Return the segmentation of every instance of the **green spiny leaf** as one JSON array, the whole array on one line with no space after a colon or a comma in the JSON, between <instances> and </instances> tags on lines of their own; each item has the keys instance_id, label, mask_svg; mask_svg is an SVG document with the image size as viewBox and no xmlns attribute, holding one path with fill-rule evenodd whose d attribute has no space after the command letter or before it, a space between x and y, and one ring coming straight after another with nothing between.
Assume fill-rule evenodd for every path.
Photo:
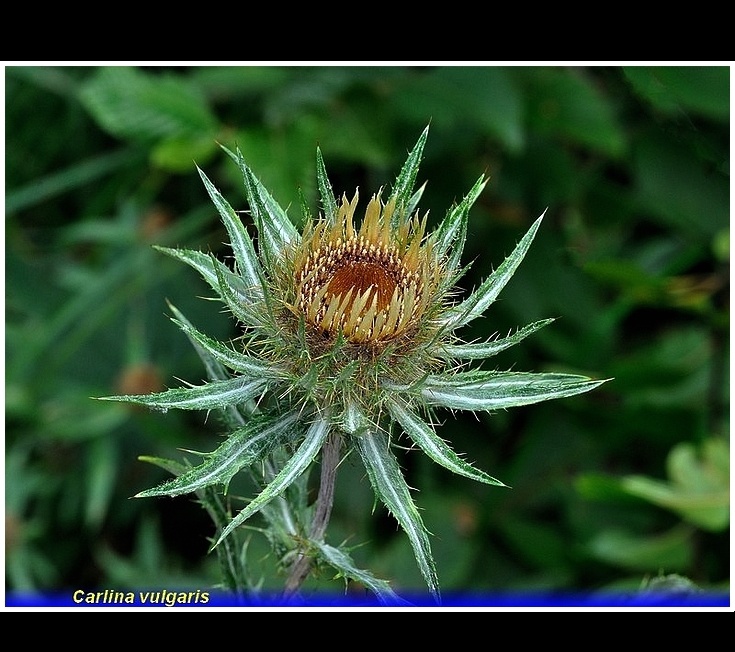
<instances>
[{"instance_id":1,"label":"green spiny leaf","mask_svg":"<svg viewBox=\"0 0 735 652\"><path fill-rule=\"evenodd\" d=\"M401 216L406 214L406 211L411 202L411 197L416 180L423 151L428 135L429 126L427 126L422 133L413 149L410 153L394 184L389 199L396 199L396 209L393 219L397 221Z\"/></svg>"},{"instance_id":2,"label":"green spiny leaf","mask_svg":"<svg viewBox=\"0 0 735 652\"><path fill-rule=\"evenodd\" d=\"M188 338L204 365L207 372L207 377L211 380L224 380L229 378L230 376L224 366L206 349L195 339L187 332L185 331ZM227 424L233 429L245 425L245 418L243 414L244 405L230 405L220 411ZM179 321L185 324L193 330L193 325L186 319L182 313L169 303L169 305ZM251 414L252 410L248 409L246 413Z\"/></svg>"},{"instance_id":3,"label":"green spiny leaf","mask_svg":"<svg viewBox=\"0 0 735 652\"><path fill-rule=\"evenodd\" d=\"M263 271L257 256L251 239L239 216L214 186L202 170L197 168L207 190L220 215L228 233L239 272L249 287L257 288L259 294L262 294L262 285Z\"/></svg>"},{"instance_id":4,"label":"green spiny leaf","mask_svg":"<svg viewBox=\"0 0 735 652\"><path fill-rule=\"evenodd\" d=\"M210 254L212 258L212 266L218 279L217 292L223 299L234 316L245 325L254 326L258 326L262 324L264 319L268 319L268 313L261 314L262 304L265 303L265 310L270 310L271 306L270 294L266 294L262 301L242 301L236 287L231 284L230 277L227 273L226 267L217 264L214 256Z\"/></svg>"},{"instance_id":5,"label":"green spiny leaf","mask_svg":"<svg viewBox=\"0 0 735 652\"><path fill-rule=\"evenodd\" d=\"M248 572L246 561L246 543L243 547L238 540L232 538L227 540L224 545L217 549L218 560L222 575L224 587L237 594L245 589L253 590L256 588ZM218 532L224 528L231 517L225 497L213 487L209 486L197 492L200 502L208 513L216 527Z\"/></svg>"},{"instance_id":6,"label":"green spiny leaf","mask_svg":"<svg viewBox=\"0 0 735 652\"><path fill-rule=\"evenodd\" d=\"M153 248L172 257L182 261L189 265L199 272L205 281L219 294L220 290L219 276L226 280L227 284L238 298L238 302L245 303L252 302L254 298L241 277L234 274L221 262L213 256L196 250L169 248L154 244Z\"/></svg>"},{"instance_id":7,"label":"green spiny leaf","mask_svg":"<svg viewBox=\"0 0 735 652\"><path fill-rule=\"evenodd\" d=\"M290 243L299 241L300 235L284 210L275 200L246 163L241 152L238 147L234 155L229 149L222 147L238 165L242 173L248 202L254 220L257 226L261 240L261 247L266 255L266 260L278 255Z\"/></svg>"},{"instance_id":8,"label":"green spiny leaf","mask_svg":"<svg viewBox=\"0 0 735 652\"><path fill-rule=\"evenodd\" d=\"M209 382L203 385L184 388L174 388L163 392L150 394L101 397L100 400L127 402L144 405L163 410L167 410L171 408L193 410L206 410L217 409L245 402L261 394L268 385L269 380L264 378L235 377L226 380Z\"/></svg>"},{"instance_id":9,"label":"green spiny leaf","mask_svg":"<svg viewBox=\"0 0 735 652\"><path fill-rule=\"evenodd\" d=\"M313 218L309 201L303 188L299 187L297 191L298 195L299 205L301 211L302 219L303 217L302 223L306 223L313 220Z\"/></svg>"},{"instance_id":10,"label":"green spiny leaf","mask_svg":"<svg viewBox=\"0 0 735 652\"><path fill-rule=\"evenodd\" d=\"M325 218L330 226L333 224L337 214L338 209L335 196L330 182L327 173L323 158L320 150L317 146L317 182Z\"/></svg>"},{"instance_id":11,"label":"green spiny leaf","mask_svg":"<svg viewBox=\"0 0 735 652\"><path fill-rule=\"evenodd\" d=\"M172 318L175 323L193 340L206 350L211 356L226 367L239 373L253 377L273 376L276 369L258 359L237 351L205 335L191 326L188 321ZM177 314L182 315L174 306L169 303L170 308Z\"/></svg>"},{"instance_id":12,"label":"green spiny leaf","mask_svg":"<svg viewBox=\"0 0 735 652\"><path fill-rule=\"evenodd\" d=\"M344 431L350 434L357 435L361 434L366 429L375 429L377 426L370 421L354 400L347 400L345 409L341 417L340 425Z\"/></svg>"},{"instance_id":13,"label":"green spiny leaf","mask_svg":"<svg viewBox=\"0 0 735 652\"><path fill-rule=\"evenodd\" d=\"M483 483L506 487L504 483L475 468L460 458L449 446L445 441L438 436L432 428L417 415L409 410L397 400L389 399L388 404L389 412L401 426L406 434L432 459L452 472Z\"/></svg>"},{"instance_id":14,"label":"green spiny leaf","mask_svg":"<svg viewBox=\"0 0 735 652\"><path fill-rule=\"evenodd\" d=\"M485 187L488 182L482 174L473 187L460 203L450 210L435 231L435 251L437 256L449 255L450 259L448 266L451 270L459 264L459 259L464 248L466 236L469 211Z\"/></svg>"},{"instance_id":15,"label":"green spiny leaf","mask_svg":"<svg viewBox=\"0 0 735 652\"><path fill-rule=\"evenodd\" d=\"M320 541L309 541L324 561L337 570L339 575L360 583L373 592L381 604L388 606L410 606L410 603L403 599L394 592L387 581L378 579L368 571L357 568L349 555L342 550Z\"/></svg>"},{"instance_id":16,"label":"green spiny leaf","mask_svg":"<svg viewBox=\"0 0 735 652\"><path fill-rule=\"evenodd\" d=\"M408 215L412 215L417 209L424 191L426 187L427 183L425 182L411 197L406 207L405 212Z\"/></svg>"},{"instance_id":17,"label":"green spiny leaf","mask_svg":"<svg viewBox=\"0 0 735 652\"><path fill-rule=\"evenodd\" d=\"M458 305L452 308L445 324L446 330L454 330L468 323L481 315L496 298L511 278L527 252L544 216L545 211L533 224L514 250L494 272L466 299Z\"/></svg>"},{"instance_id":18,"label":"green spiny leaf","mask_svg":"<svg viewBox=\"0 0 735 652\"><path fill-rule=\"evenodd\" d=\"M444 346L441 354L447 358L466 359L482 359L490 357L517 344L527 337L555 320L552 318L534 322L518 330L515 334L500 338L490 341L479 343L448 345Z\"/></svg>"},{"instance_id":19,"label":"green spiny leaf","mask_svg":"<svg viewBox=\"0 0 735 652\"><path fill-rule=\"evenodd\" d=\"M413 548L416 561L432 595L439 603L440 597L438 579L427 532L419 513L414 503L396 458L390 450L386 436L378 430L371 432L363 432L353 438L356 443L376 495L386 506L406 533Z\"/></svg>"},{"instance_id":20,"label":"green spiny leaf","mask_svg":"<svg viewBox=\"0 0 735 652\"><path fill-rule=\"evenodd\" d=\"M316 419L307 432L302 443L276 476L261 493L248 504L225 528L215 546L219 544L229 533L275 498L281 494L300 476L304 473L311 464L325 442L330 429L329 417L325 415Z\"/></svg>"},{"instance_id":21,"label":"green spiny leaf","mask_svg":"<svg viewBox=\"0 0 735 652\"><path fill-rule=\"evenodd\" d=\"M247 467L263 458L273 447L290 433L298 419L298 412L292 412L274 419L269 416L256 417L243 427L231 433L223 443L214 451L206 456L206 460L201 464L186 471L177 477L164 483L158 487L140 492L135 497L175 496L194 492L217 483L227 487L231 479L240 469Z\"/></svg>"},{"instance_id":22,"label":"green spiny leaf","mask_svg":"<svg viewBox=\"0 0 735 652\"><path fill-rule=\"evenodd\" d=\"M173 475L177 476L185 472L189 467L182 463L164 458L160 458L152 456L139 456L137 460L149 463L168 471Z\"/></svg>"},{"instance_id":23,"label":"green spiny leaf","mask_svg":"<svg viewBox=\"0 0 735 652\"><path fill-rule=\"evenodd\" d=\"M430 404L456 409L469 410L494 410L531 404L552 399L567 397L590 391L608 380L592 380L584 376L569 374L506 372L479 372L466 372L443 376L428 376L421 390L421 396Z\"/></svg>"}]
</instances>

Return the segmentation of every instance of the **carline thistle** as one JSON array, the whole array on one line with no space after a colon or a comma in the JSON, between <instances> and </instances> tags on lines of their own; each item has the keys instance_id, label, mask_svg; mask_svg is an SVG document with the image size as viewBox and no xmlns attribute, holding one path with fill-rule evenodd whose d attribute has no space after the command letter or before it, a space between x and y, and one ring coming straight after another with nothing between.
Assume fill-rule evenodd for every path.
<instances>
[{"instance_id":1,"label":"carline thistle","mask_svg":"<svg viewBox=\"0 0 735 652\"><path fill-rule=\"evenodd\" d=\"M225 441L196 467L163 462L177 476L155 488L139 493L139 497L180 495L193 492L212 501L215 487L226 490L234 475L246 469L258 481L259 491L234 516L225 508L213 546L220 550L235 530L259 511L282 536L284 566L308 568L311 559L332 566L343 576L361 581L386 604L398 599L387 583L353 566L348 550L325 542L332 497L330 491L338 460L349 454L361 460L374 491L409 538L419 569L433 598L440 600L439 582L427 532L400 467L394 444L405 437L434 461L455 473L489 485L506 485L466 461L435 431L433 414L438 409L489 411L577 395L605 383L576 374L507 372L467 368L467 361L486 359L518 343L554 320L535 321L510 335L481 342L464 342L456 332L486 311L510 279L529 248L544 216L539 217L500 266L463 300L458 300L457 283L464 272L459 260L466 240L469 211L487 183L482 175L459 204L452 207L434 230L427 234L427 215L417 209L424 188L413 191L429 129L425 128L384 200L382 188L370 197L358 226L358 192L337 202L318 147L317 176L322 212L314 218L307 209L301 233L250 169L239 150L225 150L242 171L250 213L257 230L257 248L238 215L200 169L199 174L227 230L234 257L233 269L213 256L195 250L157 248L197 269L242 327L243 335L234 342L217 342L195 328L173 305L174 320L189 338L207 367L210 382L153 394L105 397L154 407L221 411L229 428ZM284 497L320 462L322 483L315 510L290 507ZM283 510L271 509L278 499Z\"/></svg>"}]
</instances>

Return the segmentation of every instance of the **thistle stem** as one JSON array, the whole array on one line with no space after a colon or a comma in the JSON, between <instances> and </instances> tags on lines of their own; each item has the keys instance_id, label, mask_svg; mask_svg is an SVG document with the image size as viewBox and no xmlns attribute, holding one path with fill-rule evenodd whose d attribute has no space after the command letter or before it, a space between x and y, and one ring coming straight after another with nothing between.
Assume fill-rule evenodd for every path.
<instances>
[{"instance_id":1,"label":"thistle stem","mask_svg":"<svg viewBox=\"0 0 735 652\"><path fill-rule=\"evenodd\" d=\"M317 497L309 534L309 540L321 541L324 537L331 514L333 504L336 472L340 459L341 437L338 432L332 432L322 448L320 485ZM284 588L284 599L295 595L310 573L312 561L307 549L302 549L292 567Z\"/></svg>"}]
</instances>

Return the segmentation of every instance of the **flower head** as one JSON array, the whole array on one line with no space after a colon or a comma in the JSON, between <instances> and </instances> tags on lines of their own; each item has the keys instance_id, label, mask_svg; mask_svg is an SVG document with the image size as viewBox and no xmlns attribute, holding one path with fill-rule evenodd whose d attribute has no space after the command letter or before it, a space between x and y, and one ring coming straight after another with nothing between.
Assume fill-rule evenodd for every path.
<instances>
[{"instance_id":1,"label":"flower head","mask_svg":"<svg viewBox=\"0 0 735 652\"><path fill-rule=\"evenodd\" d=\"M386 200L379 190L367 203L360 220L358 191L338 204L317 148L317 178L323 209L317 217L307 214L301 233L247 165L240 151L228 153L242 170L250 211L258 233L258 251L239 217L200 169L201 178L227 229L236 261L233 270L212 256L194 250L161 249L198 270L243 327L243 338L236 343L217 342L194 328L174 306L175 320L189 337L208 368L210 381L204 385L172 389L152 395L109 397L159 408L222 410L233 427L226 441L200 464L140 496L178 495L227 484L239 470L268 465L261 491L223 527L215 544L222 542L242 523L266 507L302 476L330 442L345 454L356 449L375 492L409 537L419 567L432 594L439 596L439 585L427 534L393 449L393 438L404 434L434 461L458 474L490 485L505 485L462 459L435 431L430 417L435 408L490 411L588 392L602 383L579 375L467 370L464 361L487 358L516 344L551 321L542 319L504 338L465 344L455 333L486 310L512 276L529 247L543 218L536 220L506 260L467 299L455 300L469 211L487 182L482 175L461 202L449 210L436 229L427 234L427 217L416 210L424 188L413 191L428 131L427 127L409 155ZM326 545L322 528L289 523L290 536L309 539L309 551L342 570L340 550Z\"/></svg>"},{"instance_id":2,"label":"flower head","mask_svg":"<svg viewBox=\"0 0 735 652\"><path fill-rule=\"evenodd\" d=\"M423 318L434 296L441 266L429 247L420 245L427 221L399 219L394 226L395 199L383 206L379 195L372 197L359 230L354 226L354 214L358 199L358 191L350 203L345 196L336 217L330 225L322 219L314 228L310 225L302 244L298 247L294 265L297 283L295 313L304 316L309 325L326 334L342 335L351 342L379 349L390 341L406 336Z\"/></svg>"}]
</instances>

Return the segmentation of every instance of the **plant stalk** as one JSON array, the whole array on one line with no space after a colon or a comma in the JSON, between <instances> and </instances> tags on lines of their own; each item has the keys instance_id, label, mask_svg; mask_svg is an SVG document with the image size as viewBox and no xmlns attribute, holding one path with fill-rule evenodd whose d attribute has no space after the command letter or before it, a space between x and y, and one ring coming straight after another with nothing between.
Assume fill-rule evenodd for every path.
<instances>
[{"instance_id":1,"label":"plant stalk","mask_svg":"<svg viewBox=\"0 0 735 652\"><path fill-rule=\"evenodd\" d=\"M332 432L322 448L320 485L317 497L309 534L309 540L323 540L329 521L333 505L336 472L340 459L341 437L338 432ZM283 594L284 598L289 598L297 594L301 586L311 572L312 559L308 552L308 542L298 554L297 558L291 568Z\"/></svg>"}]
</instances>

